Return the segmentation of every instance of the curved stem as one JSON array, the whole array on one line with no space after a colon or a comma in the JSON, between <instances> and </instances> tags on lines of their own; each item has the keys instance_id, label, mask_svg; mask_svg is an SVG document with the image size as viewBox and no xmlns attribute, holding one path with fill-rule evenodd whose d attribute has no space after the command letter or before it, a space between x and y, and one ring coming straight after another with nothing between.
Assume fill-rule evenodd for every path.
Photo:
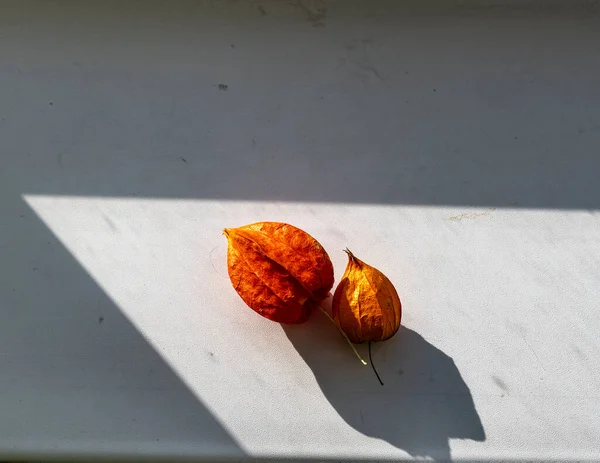
<instances>
[{"instance_id":1,"label":"curved stem","mask_svg":"<svg viewBox=\"0 0 600 463\"><path fill-rule=\"evenodd\" d=\"M340 327L324 308L320 305L318 305L319 308L336 327L340 333L344 338L350 346L359 360L361 361L363 365L367 365L367 364L362 358L348 337L343 331Z\"/></svg>"},{"instance_id":2,"label":"curved stem","mask_svg":"<svg viewBox=\"0 0 600 463\"><path fill-rule=\"evenodd\" d=\"M379 383L380 383L382 387L384 384L381 379L376 369L372 360L371 351L371 341L369 341L368 346L369 361L370 361L372 368L376 376L379 381Z\"/></svg>"}]
</instances>

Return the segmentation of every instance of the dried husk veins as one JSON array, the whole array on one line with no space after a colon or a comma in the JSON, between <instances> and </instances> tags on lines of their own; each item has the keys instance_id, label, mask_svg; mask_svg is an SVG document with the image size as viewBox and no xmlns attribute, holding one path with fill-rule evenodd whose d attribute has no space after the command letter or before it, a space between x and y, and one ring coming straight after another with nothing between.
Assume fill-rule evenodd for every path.
<instances>
[{"instance_id":1,"label":"dried husk veins","mask_svg":"<svg viewBox=\"0 0 600 463\"><path fill-rule=\"evenodd\" d=\"M353 343L360 343L370 341L381 341L391 338L398 330L400 325L402 309L400 299L393 285L387 277L377 269L365 263L352 254L349 250L346 250L349 260L342 279L335 292L332 304L332 314L335 321Z\"/></svg>"},{"instance_id":2,"label":"dried husk veins","mask_svg":"<svg viewBox=\"0 0 600 463\"><path fill-rule=\"evenodd\" d=\"M240 227L224 229L228 240L228 270L232 284L245 303L262 316L281 323L301 323L305 321L316 306L328 296L333 284L333 266L325 250L312 236L300 229L288 224L276 222L261 222Z\"/></svg>"}]
</instances>

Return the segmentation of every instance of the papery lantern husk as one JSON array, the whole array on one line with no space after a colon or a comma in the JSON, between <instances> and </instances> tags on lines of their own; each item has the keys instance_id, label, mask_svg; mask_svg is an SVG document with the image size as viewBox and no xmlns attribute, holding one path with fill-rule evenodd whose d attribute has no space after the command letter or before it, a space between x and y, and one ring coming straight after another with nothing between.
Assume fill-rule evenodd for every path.
<instances>
[{"instance_id":1,"label":"papery lantern husk","mask_svg":"<svg viewBox=\"0 0 600 463\"><path fill-rule=\"evenodd\" d=\"M317 305L329 296L334 281L333 268L330 258L318 241L304 231L289 224L277 222L260 222L236 228L228 228L223 231L228 240L228 252L227 256L229 277L236 291L247 305L262 316L279 323L294 324L305 322Z\"/></svg>"},{"instance_id":2,"label":"papery lantern husk","mask_svg":"<svg viewBox=\"0 0 600 463\"><path fill-rule=\"evenodd\" d=\"M346 250L349 260L342 279L335 291L332 304L332 314L335 321L351 342L356 343L384 341L392 337L398 330L400 326L402 311L401 301L395 288L391 282L382 272L358 259L352 252Z\"/></svg>"}]
</instances>

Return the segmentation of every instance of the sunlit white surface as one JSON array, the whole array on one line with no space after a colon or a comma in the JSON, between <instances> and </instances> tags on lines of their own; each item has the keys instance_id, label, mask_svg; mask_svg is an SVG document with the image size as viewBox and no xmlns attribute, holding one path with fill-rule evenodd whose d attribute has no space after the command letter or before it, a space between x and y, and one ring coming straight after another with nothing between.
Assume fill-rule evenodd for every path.
<instances>
[{"instance_id":1,"label":"sunlit white surface","mask_svg":"<svg viewBox=\"0 0 600 463\"><path fill-rule=\"evenodd\" d=\"M348 426L324 396L311 370L279 325L257 316L240 301L227 277L223 228L263 220L288 221L309 231L330 251L338 280L346 264L344 246L383 270L395 283L404 303L403 323L452 358L470 390L487 438L482 442L449 439L454 456L514 455L510 447L520 448L520 457L534 457L527 449L536 448L537 456L552 457L577 450L582 458L596 455L584 445L599 437L595 424L600 403L597 341L598 313L591 309L599 298L600 215L594 212L473 209L440 207L362 206L343 204L277 204L257 202L29 196L25 198L29 205L204 404L247 453L259 455L398 457L406 454L383 440L368 438ZM316 332L332 337L327 345L331 359L358 363L333 328L325 324ZM402 353L378 361L393 391L395 378L388 377L403 363ZM367 368L356 392L377 393L379 386Z\"/></svg>"}]
</instances>

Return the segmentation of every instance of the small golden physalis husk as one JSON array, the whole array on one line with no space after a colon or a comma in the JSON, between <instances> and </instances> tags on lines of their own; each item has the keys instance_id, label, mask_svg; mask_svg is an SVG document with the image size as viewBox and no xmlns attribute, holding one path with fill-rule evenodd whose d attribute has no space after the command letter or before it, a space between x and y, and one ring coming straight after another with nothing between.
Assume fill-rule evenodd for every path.
<instances>
[{"instance_id":1,"label":"small golden physalis husk","mask_svg":"<svg viewBox=\"0 0 600 463\"><path fill-rule=\"evenodd\" d=\"M373 342L387 340L397 332L400 326L402 309L400 299L393 285L385 275L375 268L363 262L346 249L349 259L345 272L334 294L332 305L332 316L342 330L353 343Z\"/></svg>"}]
</instances>

